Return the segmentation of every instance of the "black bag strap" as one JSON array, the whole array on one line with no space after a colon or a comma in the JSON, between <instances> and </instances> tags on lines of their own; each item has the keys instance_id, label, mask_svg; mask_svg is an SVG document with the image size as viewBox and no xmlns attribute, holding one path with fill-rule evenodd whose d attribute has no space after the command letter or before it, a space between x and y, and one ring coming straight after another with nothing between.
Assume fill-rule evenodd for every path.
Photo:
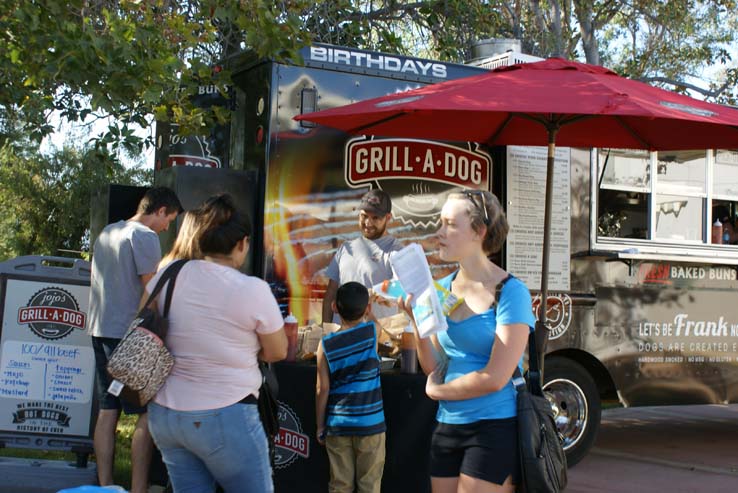
<instances>
[{"instance_id":1,"label":"black bag strap","mask_svg":"<svg viewBox=\"0 0 738 493\"><path fill-rule=\"evenodd\" d=\"M513 372L512 382L517 392L528 392L527 382L521 373L519 367L516 365L514 373Z\"/></svg>"},{"instance_id":2,"label":"black bag strap","mask_svg":"<svg viewBox=\"0 0 738 493\"><path fill-rule=\"evenodd\" d=\"M279 392L279 383L275 373L272 368L271 364L258 360L259 367L262 377L262 390L265 385L276 400Z\"/></svg>"},{"instance_id":3,"label":"black bag strap","mask_svg":"<svg viewBox=\"0 0 738 493\"><path fill-rule=\"evenodd\" d=\"M182 268L190 259L181 259L173 262L165 269L158 281L154 289L150 295L144 307L148 307L162 290L167 281L170 281L167 290L163 314L163 317L167 318L170 307L176 278Z\"/></svg>"},{"instance_id":4,"label":"black bag strap","mask_svg":"<svg viewBox=\"0 0 738 493\"><path fill-rule=\"evenodd\" d=\"M529 368L528 372L529 376L535 376L540 375L539 361L535 338L535 330L529 332L528 339L528 343L529 357L528 362ZM519 367L516 365L512 380L513 384L518 392L528 391L528 383L521 373ZM502 288L507 281L515 276L509 275L499 283L496 288L495 299L495 304L498 304L501 297ZM532 389L534 394L543 396L542 392L538 393L535 391L539 386Z\"/></svg>"},{"instance_id":5,"label":"black bag strap","mask_svg":"<svg viewBox=\"0 0 738 493\"><path fill-rule=\"evenodd\" d=\"M526 381L521 374L518 366L516 365L512 380L512 382L518 392L527 391ZM495 289L495 300L494 304L497 306L501 298L501 293L504 286L509 280L513 278L512 274L508 274L505 278L498 283Z\"/></svg>"},{"instance_id":6,"label":"black bag strap","mask_svg":"<svg viewBox=\"0 0 738 493\"><path fill-rule=\"evenodd\" d=\"M512 380L515 387L518 392L529 391L534 395L543 396L541 385L530 385L531 381L535 382L537 378L539 379L540 372L536 348L535 336L535 332L530 332L528 339L529 358L528 361L528 380L522 375L518 366L516 365Z\"/></svg>"},{"instance_id":7,"label":"black bag strap","mask_svg":"<svg viewBox=\"0 0 738 493\"><path fill-rule=\"evenodd\" d=\"M540 358L536 344L536 332L535 330L529 334L528 344L529 352L528 364L529 368L528 372L530 384L531 393L542 396L543 394L541 385L541 373L539 364Z\"/></svg>"},{"instance_id":8,"label":"black bag strap","mask_svg":"<svg viewBox=\"0 0 738 493\"><path fill-rule=\"evenodd\" d=\"M495 289L495 300L493 306L496 307L499 303L499 302L501 295L502 289L507 282L514 277L512 276L513 275L508 273L507 276L498 283Z\"/></svg>"}]
</instances>

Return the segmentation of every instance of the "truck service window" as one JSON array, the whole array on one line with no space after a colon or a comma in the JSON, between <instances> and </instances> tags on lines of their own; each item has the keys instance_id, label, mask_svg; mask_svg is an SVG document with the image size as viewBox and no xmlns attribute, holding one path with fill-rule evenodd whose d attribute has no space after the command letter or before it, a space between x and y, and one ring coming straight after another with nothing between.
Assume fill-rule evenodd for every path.
<instances>
[{"instance_id":1,"label":"truck service window","mask_svg":"<svg viewBox=\"0 0 738 493\"><path fill-rule=\"evenodd\" d=\"M604 240L619 239L652 240L654 244L681 246L696 246L711 245L722 248L738 245L738 149L716 150L688 150L649 152L641 150L599 149L596 154L597 178L597 237Z\"/></svg>"},{"instance_id":2,"label":"truck service window","mask_svg":"<svg viewBox=\"0 0 738 493\"><path fill-rule=\"evenodd\" d=\"M699 242L703 242L705 200L707 196L707 154L705 150L695 151L662 151L655 154L657 163L655 181L656 190L654 211L655 237L659 239Z\"/></svg>"},{"instance_id":3,"label":"truck service window","mask_svg":"<svg viewBox=\"0 0 738 493\"><path fill-rule=\"evenodd\" d=\"M716 150L714 154L713 189L714 199L720 199L734 202L738 200L738 150Z\"/></svg>"},{"instance_id":4,"label":"truck service window","mask_svg":"<svg viewBox=\"0 0 738 493\"><path fill-rule=\"evenodd\" d=\"M650 156L647 151L637 150L603 149L598 153L599 184L598 213L598 237L649 239L649 200L651 188Z\"/></svg>"},{"instance_id":5,"label":"truck service window","mask_svg":"<svg viewBox=\"0 0 738 493\"><path fill-rule=\"evenodd\" d=\"M713 152L714 164L713 171L712 220L711 225L718 228L718 235L721 227L722 235L718 243L722 245L738 245L738 150L717 150Z\"/></svg>"}]
</instances>

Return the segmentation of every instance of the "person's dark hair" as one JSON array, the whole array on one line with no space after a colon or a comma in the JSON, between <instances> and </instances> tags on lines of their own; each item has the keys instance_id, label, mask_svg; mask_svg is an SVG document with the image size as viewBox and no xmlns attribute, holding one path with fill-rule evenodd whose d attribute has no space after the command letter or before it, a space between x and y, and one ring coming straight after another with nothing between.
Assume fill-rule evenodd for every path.
<instances>
[{"instance_id":1,"label":"person's dark hair","mask_svg":"<svg viewBox=\"0 0 738 493\"><path fill-rule=\"evenodd\" d=\"M198 225L195 235L199 237L199 247L203 255L214 254L229 254L240 240L251 236L251 224L248 216L238 212L231 196L227 194L219 194L208 199L199 207L195 211L198 217Z\"/></svg>"},{"instance_id":2,"label":"person's dark hair","mask_svg":"<svg viewBox=\"0 0 738 493\"><path fill-rule=\"evenodd\" d=\"M460 199L465 200L468 204L467 210L471 221L471 227L476 231L485 231L482 248L486 255L490 255L499 252L506 240L509 228L505 213L499 201L495 195L488 191L474 190L458 192L450 194L449 198Z\"/></svg>"},{"instance_id":3,"label":"person's dark hair","mask_svg":"<svg viewBox=\"0 0 738 493\"><path fill-rule=\"evenodd\" d=\"M360 204L358 208L361 210L381 216L388 214L392 211L392 203L390 195L385 191L381 189L372 189L362 196Z\"/></svg>"},{"instance_id":4,"label":"person's dark hair","mask_svg":"<svg viewBox=\"0 0 738 493\"><path fill-rule=\"evenodd\" d=\"M168 215L175 212L179 213L183 212L182 206L177 196L174 191L167 187L153 187L148 190L138 204L137 213L147 215L155 213L162 207L165 207Z\"/></svg>"},{"instance_id":5,"label":"person's dark hair","mask_svg":"<svg viewBox=\"0 0 738 493\"><path fill-rule=\"evenodd\" d=\"M369 296L368 289L363 285L357 282L347 282L339 287L336 294L336 305L337 311L343 320L350 322L358 320L364 315L369 302Z\"/></svg>"}]
</instances>

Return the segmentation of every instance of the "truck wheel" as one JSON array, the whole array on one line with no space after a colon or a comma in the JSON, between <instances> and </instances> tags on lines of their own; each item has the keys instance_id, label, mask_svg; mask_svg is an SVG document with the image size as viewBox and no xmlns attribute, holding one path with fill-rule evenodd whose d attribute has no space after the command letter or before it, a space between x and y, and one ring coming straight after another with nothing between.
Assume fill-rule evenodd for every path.
<instances>
[{"instance_id":1,"label":"truck wheel","mask_svg":"<svg viewBox=\"0 0 738 493\"><path fill-rule=\"evenodd\" d=\"M595 441L600 422L601 406L598 390L593 379L581 365L569 359L555 357L546 360L544 370L544 391L553 408L558 429L564 438L564 447L569 468L574 466L585 456Z\"/></svg>"}]
</instances>

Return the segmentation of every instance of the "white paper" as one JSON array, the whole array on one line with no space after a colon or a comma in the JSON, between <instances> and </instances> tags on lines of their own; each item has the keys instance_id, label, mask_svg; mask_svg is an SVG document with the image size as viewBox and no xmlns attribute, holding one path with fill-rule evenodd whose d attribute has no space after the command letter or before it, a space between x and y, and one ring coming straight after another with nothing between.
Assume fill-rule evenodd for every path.
<instances>
[{"instance_id":1,"label":"white paper","mask_svg":"<svg viewBox=\"0 0 738 493\"><path fill-rule=\"evenodd\" d=\"M540 289L541 273L541 255L543 240L544 208L541 206L544 199L541 184L546 182L547 148L539 146L507 146L507 219L510 225L506 246L506 269L533 290ZM570 170L572 166L571 148L557 147L555 161L551 232L551 246L549 264L549 289L553 291L570 291L571 277L571 199Z\"/></svg>"},{"instance_id":2,"label":"white paper","mask_svg":"<svg viewBox=\"0 0 738 493\"><path fill-rule=\"evenodd\" d=\"M124 386L121 382L117 380L113 380L110 385L107 391L111 394L115 396L119 396L124 387Z\"/></svg>"},{"instance_id":3,"label":"white paper","mask_svg":"<svg viewBox=\"0 0 738 493\"><path fill-rule=\"evenodd\" d=\"M389 258L396 277L400 282L405 292L413 295L413 312L420 336L424 338L448 328L437 293L434 286L429 266L423 250L418 244L410 244L401 250L393 253Z\"/></svg>"}]
</instances>

